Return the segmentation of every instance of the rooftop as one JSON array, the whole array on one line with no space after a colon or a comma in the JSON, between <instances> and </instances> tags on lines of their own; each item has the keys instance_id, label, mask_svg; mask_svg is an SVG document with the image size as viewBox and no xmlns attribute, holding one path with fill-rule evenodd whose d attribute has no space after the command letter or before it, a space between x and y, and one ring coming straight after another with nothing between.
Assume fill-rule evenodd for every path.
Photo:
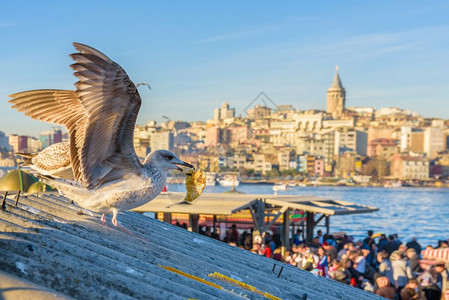
<instances>
[{"instance_id":1,"label":"rooftop","mask_svg":"<svg viewBox=\"0 0 449 300\"><path fill-rule=\"evenodd\" d=\"M52 193L20 197L18 206L14 207L14 199L7 198L6 211L0 211L0 279L0 295L2 299L17 299L19 294L38 299L68 299L72 297L82 299L185 299L189 298L206 299L239 299L243 297L254 299L300 299L307 293L307 299L382 299L378 296L323 278L318 278L310 273L249 252L134 212L125 212L118 217L121 224L146 240L126 234L110 225L110 215L108 219L109 226L100 225L99 215L91 213L73 205L65 198Z\"/></svg>"}]
</instances>

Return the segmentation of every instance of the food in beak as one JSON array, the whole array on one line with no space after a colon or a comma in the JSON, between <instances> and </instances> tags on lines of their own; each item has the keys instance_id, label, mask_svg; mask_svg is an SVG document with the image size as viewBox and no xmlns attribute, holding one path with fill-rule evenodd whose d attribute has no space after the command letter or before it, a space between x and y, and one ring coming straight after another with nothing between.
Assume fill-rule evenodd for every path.
<instances>
[{"instance_id":1,"label":"food in beak","mask_svg":"<svg viewBox=\"0 0 449 300\"><path fill-rule=\"evenodd\" d=\"M193 201L199 197L203 191L206 185L206 177L203 170L199 168L196 170L193 168L189 168L191 169L184 170L185 176L186 174L185 180L186 194L184 200L193 205Z\"/></svg>"}]
</instances>

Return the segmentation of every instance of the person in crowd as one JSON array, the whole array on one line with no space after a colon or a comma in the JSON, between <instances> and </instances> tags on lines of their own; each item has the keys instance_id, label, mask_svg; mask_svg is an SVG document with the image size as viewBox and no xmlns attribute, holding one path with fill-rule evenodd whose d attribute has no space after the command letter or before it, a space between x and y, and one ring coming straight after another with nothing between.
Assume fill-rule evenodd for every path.
<instances>
[{"instance_id":1,"label":"person in crowd","mask_svg":"<svg viewBox=\"0 0 449 300\"><path fill-rule=\"evenodd\" d=\"M281 252L281 248L276 248L273 253L273 254L272 258L278 261L283 262L284 262L284 260Z\"/></svg>"},{"instance_id":2,"label":"person in crowd","mask_svg":"<svg viewBox=\"0 0 449 300\"><path fill-rule=\"evenodd\" d=\"M393 269L390 261L388 253L383 250L377 254L377 260L379 263L378 269L380 274L388 278L388 279L390 283L394 283L393 273Z\"/></svg>"},{"instance_id":3,"label":"person in crowd","mask_svg":"<svg viewBox=\"0 0 449 300\"><path fill-rule=\"evenodd\" d=\"M321 246L324 241L324 237L321 230L318 230L317 232L317 236L315 238L316 240L317 238L319 243Z\"/></svg>"},{"instance_id":4,"label":"person in crowd","mask_svg":"<svg viewBox=\"0 0 449 300\"><path fill-rule=\"evenodd\" d=\"M419 262L419 258L414 248L410 248L406 250L405 254L409 262L410 267L412 272L412 274L418 274L421 272L422 272Z\"/></svg>"},{"instance_id":5,"label":"person in crowd","mask_svg":"<svg viewBox=\"0 0 449 300\"><path fill-rule=\"evenodd\" d=\"M297 247L300 243L303 243L304 242L301 236L302 230L297 228L296 233L293 238L293 245L294 243Z\"/></svg>"},{"instance_id":6,"label":"person in crowd","mask_svg":"<svg viewBox=\"0 0 449 300\"><path fill-rule=\"evenodd\" d=\"M391 252L398 250L399 246L400 245L396 242L395 241L395 236L393 235L389 235L388 238L387 242L386 242L381 249L379 245L379 250L384 250L390 255L393 253Z\"/></svg>"},{"instance_id":7,"label":"person in crowd","mask_svg":"<svg viewBox=\"0 0 449 300\"><path fill-rule=\"evenodd\" d=\"M422 290L424 294L424 299L428 300L432 299L439 300L441 296L441 289L438 285L437 283L438 279L438 273L435 269L433 265L430 265L424 272L418 276L418 281Z\"/></svg>"},{"instance_id":8,"label":"person in crowd","mask_svg":"<svg viewBox=\"0 0 449 300\"><path fill-rule=\"evenodd\" d=\"M348 256L349 252L354 250L355 248L353 243L348 243L343 246L343 249L340 250L337 255L337 259L340 261L346 257Z\"/></svg>"},{"instance_id":9,"label":"person in crowd","mask_svg":"<svg viewBox=\"0 0 449 300\"><path fill-rule=\"evenodd\" d=\"M372 266L376 264L373 264L375 249L373 249L373 245L372 240L370 237L363 239L363 243L361 247L362 250L366 250L366 262Z\"/></svg>"},{"instance_id":10,"label":"person in crowd","mask_svg":"<svg viewBox=\"0 0 449 300\"><path fill-rule=\"evenodd\" d=\"M204 235L209 236L207 237L211 237L212 234L211 231L210 227L206 227L204 231Z\"/></svg>"},{"instance_id":11,"label":"person in crowd","mask_svg":"<svg viewBox=\"0 0 449 300\"><path fill-rule=\"evenodd\" d=\"M319 261L317 265L318 273L320 275L324 277L328 277L328 257L326 253L326 251L321 245L318 249L317 254L318 252Z\"/></svg>"},{"instance_id":12,"label":"person in crowd","mask_svg":"<svg viewBox=\"0 0 449 300\"><path fill-rule=\"evenodd\" d=\"M324 249L326 253L329 257L330 261L336 260L337 258L337 251L335 247L331 245L326 241L324 241L322 246Z\"/></svg>"},{"instance_id":13,"label":"person in crowd","mask_svg":"<svg viewBox=\"0 0 449 300\"><path fill-rule=\"evenodd\" d=\"M449 288L447 289L443 292L443 296L442 296L444 300L449 300Z\"/></svg>"},{"instance_id":14,"label":"person in crowd","mask_svg":"<svg viewBox=\"0 0 449 300\"><path fill-rule=\"evenodd\" d=\"M449 269L445 267L445 262L443 261L438 261L434 264L434 268L437 273L437 285L441 291L446 291L446 289L449 289Z\"/></svg>"},{"instance_id":15,"label":"person in crowd","mask_svg":"<svg viewBox=\"0 0 449 300\"><path fill-rule=\"evenodd\" d=\"M261 249L261 244L257 243L254 243L253 246L250 251L253 253L258 254L262 254L260 253Z\"/></svg>"},{"instance_id":16,"label":"person in crowd","mask_svg":"<svg viewBox=\"0 0 449 300\"><path fill-rule=\"evenodd\" d=\"M402 242L399 238L398 234L394 233L396 234L393 234L394 239L393 240L398 246L399 247L402 243Z\"/></svg>"},{"instance_id":17,"label":"person in crowd","mask_svg":"<svg viewBox=\"0 0 449 300\"><path fill-rule=\"evenodd\" d=\"M317 266L319 261L319 257L312 252L309 247L305 247L304 250L302 258L302 265L301 269L308 271L312 271L317 270Z\"/></svg>"},{"instance_id":18,"label":"person in crowd","mask_svg":"<svg viewBox=\"0 0 449 300\"><path fill-rule=\"evenodd\" d=\"M385 250L384 249L384 247L388 241L388 240L385 234L382 233L380 236L377 246L379 251Z\"/></svg>"},{"instance_id":19,"label":"person in crowd","mask_svg":"<svg viewBox=\"0 0 449 300\"><path fill-rule=\"evenodd\" d=\"M272 257L273 251L271 249L270 245L270 241L268 240L266 240L264 245L263 246L261 250L261 255L266 256L264 257L270 258Z\"/></svg>"},{"instance_id":20,"label":"person in crowd","mask_svg":"<svg viewBox=\"0 0 449 300\"><path fill-rule=\"evenodd\" d=\"M409 281L401 291L400 295L402 300L413 300L418 298L418 282L417 280L412 278Z\"/></svg>"},{"instance_id":21,"label":"person in crowd","mask_svg":"<svg viewBox=\"0 0 449 300\"><path fill-rule=\"evenodd\" d=\"M396 250L391 253L390 257L390 261L392 266L393 272L394 285L398 294L400 294L400 292L405 286L408 282L409 279L412 278L411 270L409 265L407 261L403 258L400 252Z\"/></svg>"},{"instance_id":22,"label":"person in crowd","mask_svg":"<svg viewBox=\"0 0 449 300\"><path fill-rule=\"evenodd\" d=\"M406 244L406 245L409 250L410 248L414 249L416 254L419 256L420 256L422 249L421 245L417 242L417 238L416 237L412 237L412 240Z\"/></svg>"},{"instance_id":23,"label":"person in crowd","mask_svg":"<svg viewBox=\"0 0 449 300\"><path fill-rule=\"evenodd\" d=\"M380 287L375 291L376 295L378 295L388 299L394 299L395 294L395 290L391 285L387 277L385 276L381 276L376 279L377 286Z\"/></svg>"},{"instance_id":24,"label":"person in crowd","mask_svg":"<svg viewBox=\"0 0 449 300\"><path fill-rule=\"evenodd\" d=\"M449 248L449 242L446 240L441 240L440 242L439 240L438 247L439 248Z\"/></svg>"},{"instance_id":25,"label":"person in crowd","mask_svg":"<svg viewBox=\"0 0 449 300\"><path fill-rule=\"evenodd\" d=\"M229 241L230 242L237 244L239 240L239 234L236 227L236 224L234 224L231 226L231 230L230 230L228 235Z\"/></svg>"}]
</instances>

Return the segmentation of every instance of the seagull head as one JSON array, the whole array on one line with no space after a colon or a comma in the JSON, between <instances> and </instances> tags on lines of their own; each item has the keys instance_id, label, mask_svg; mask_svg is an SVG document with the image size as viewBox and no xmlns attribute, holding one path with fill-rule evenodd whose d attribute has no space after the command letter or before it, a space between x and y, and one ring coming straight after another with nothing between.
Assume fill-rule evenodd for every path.
<instances>
[{"instance_id":1,"label":"seagull head","mask_svg":"<svg viewBox=\"0 0 449 300\"><path fill-rule=\"evenodd\" d=\"M144 163L145 164L150 163L161 169L165 171L174 170L178 170L182 172L182 168L179 166L185 166L190 168L194 168L194 166L179 159L177 155L170 151L166 150L158 150L149 154Z\"/></svg>"}]
</instances>

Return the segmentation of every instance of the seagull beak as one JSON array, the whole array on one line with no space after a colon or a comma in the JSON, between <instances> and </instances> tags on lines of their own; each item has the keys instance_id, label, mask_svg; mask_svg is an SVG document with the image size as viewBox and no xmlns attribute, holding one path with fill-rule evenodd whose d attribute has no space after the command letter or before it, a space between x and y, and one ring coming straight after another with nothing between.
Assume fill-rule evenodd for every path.
<instances>
[{"instance_id":1,"label":"seagull beak","mask_svg":"<svg viewBox=\"0 0 449 300\"><path fill-rule=\"evenodd\" d=\"M193 169L195 169L193 165L190 164L180 160L174 160L170 163L176 166L177 170L181 171L182 173L183 169L178 166L183 166Z\"/></svg>"}]
</instances>

